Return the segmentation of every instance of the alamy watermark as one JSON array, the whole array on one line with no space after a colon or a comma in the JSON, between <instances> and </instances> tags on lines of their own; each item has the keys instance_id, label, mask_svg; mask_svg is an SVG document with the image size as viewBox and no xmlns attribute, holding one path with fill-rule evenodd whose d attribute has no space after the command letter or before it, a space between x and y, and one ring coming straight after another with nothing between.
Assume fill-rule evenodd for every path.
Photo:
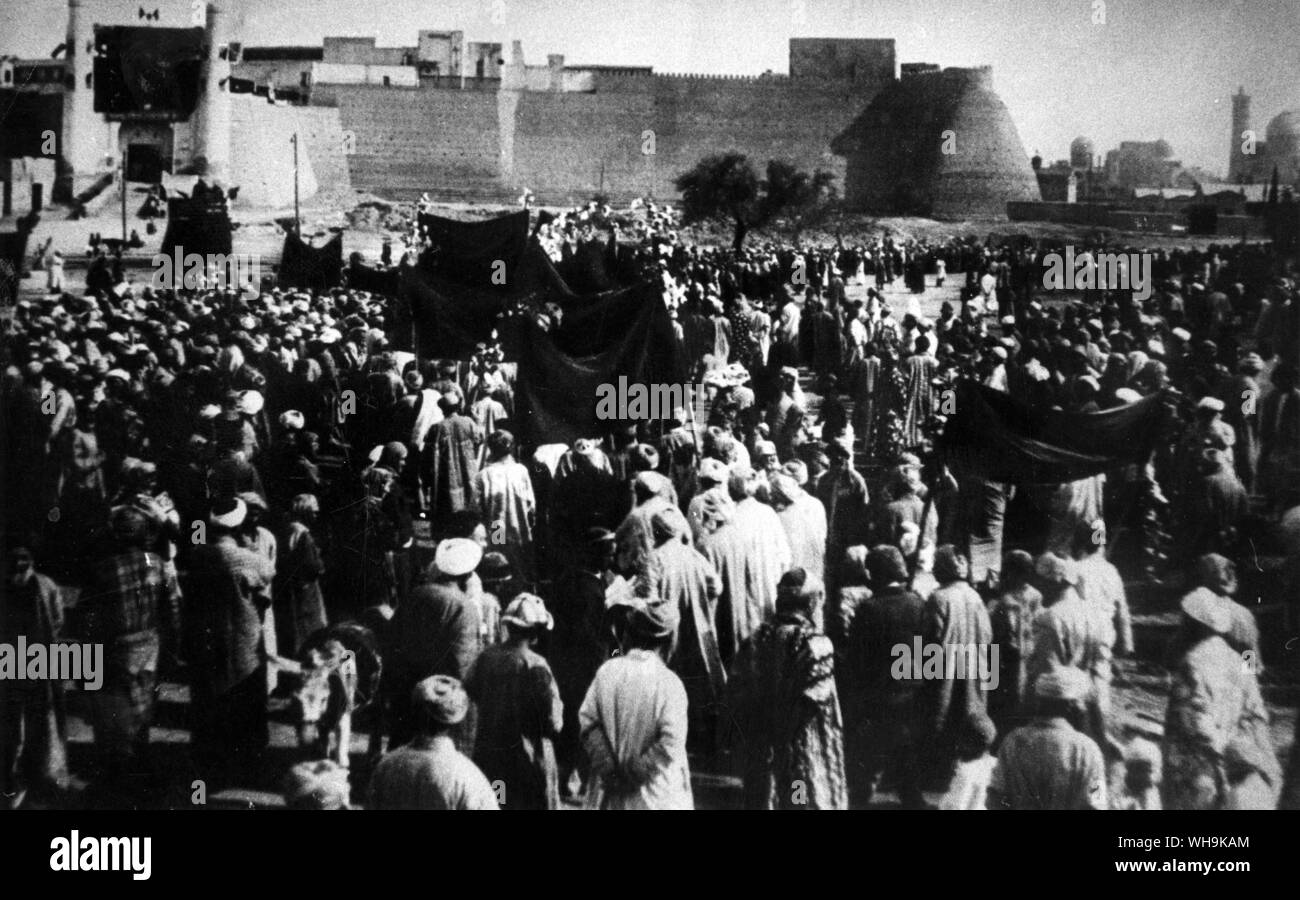
<instances>
[{"instance_id":1,"label":"alamy watermark","mask_svg":"<svg viewBox=\"0 0 1300 900\"><path fill-rule=\"evenodd\" d=\"M57 837L51 840L50 870L55 871L121 871L131 873L133 880L142 881L151 877L151 837L106 837L82 836L79 831L73 829L68 837Z\"/></svg>"},{"instance_id":2,"label":"alamy watermark","mask_svg":"<svg viewBox=\"0 0 1300 900\"><path fill-rule=\"evenodd\" d=\"M979 680L981 688L987 691L996 690L1000 681L999 668L999 648L997 643L925 643L918 635L912 642L895 644L891 650L892 657L891 676L897 680Z\"/></svg>"},{"instance_id":3,"label":"alamy watermark","mask_svg":"<svg viewBox=\"0 0 1300 900\"><path fill-rule=\"evenodd\" d=\"M185 253L183 246L177 245L171 254L158 253L154 257L150 286L155 290L186 290L259 288L261 283L261 260L258 254L211 254Z\"/></svg>"},{"instance_id":4,"label":"alamy watermark","mask_svg":"<svg viewBox=\"0 0 1300 900\"><path fill-rule=\"evenodd\" d=\"M603 383L597 387L596 419L608 421L662 420L671 419L677 410L694 409L696 398L702 395L704 386L686 383L651 383L629 382L626 376L620 376L617 384Z\"/></svg>"},{"instance_id":5,"label":"alamy watermark","mask_svg":"<svg viewBox=\"0 0 1300 900\"><path fill-rule=\"evenodd\" d=\"M84 643L60 642L56 643L28 642L25 636L19 635L15 644L0 643L0 680L10 681L37 680L82 682L85 690L96 691L102 687L104 675L104 646L100 643Z\"/></svg>"},{"instance_id":6,"label":"alamy watermark","mask_svg":"<svg viewBox=\"0 0 1300 900\"><path fill-rule=\"evenodd\" d=\"M1048 290L1114 290L1131 291L1139 302L1151 297L1153 282L1151 255L1146 253L1076 253L1073 245L1066 245L1064 254L1053 251L1044 256L1043 287Z\"/></svg>"}]
</instances>

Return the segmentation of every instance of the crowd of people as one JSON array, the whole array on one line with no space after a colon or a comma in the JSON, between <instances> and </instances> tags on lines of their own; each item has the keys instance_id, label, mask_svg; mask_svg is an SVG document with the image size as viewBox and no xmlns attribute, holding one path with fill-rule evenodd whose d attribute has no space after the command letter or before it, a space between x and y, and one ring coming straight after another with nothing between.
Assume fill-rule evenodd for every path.
<instances>
[{"instance_id":1,"label":"crowd of people","mask_svg":"<svg viewBox=\"0 0 1300 900\"><path fill-rule=\"evenodd\" d=\"M1300 574L1300 291L1264 245L1153 252L1156 289L1146 301L1104 285L1062 301L1041 287L1045 243L879 239L850 247L759 243L743 251L689 245L670 211L646 203L622 218L596 203L539 223L535 236L557 261L598 246L616 272L660 280L685 359L708 402L658 422L626 422L568 444L518 445L515 366L488 343L469 361L423 359L398 349L393 300L354 289L152 291L115 272L83 297L60 291L19 303L3 326L6 577L3 639L100 641L108 658L104 687L89 697L97 760L91 780L150 770L149 733L163 676L188 683L192 761L216 785L258 778L282 673L328 625L353 622L372 632L384 670L373 706L369 783L356 784L344 762L310 759L291 769L284 793L290 806L402 808L691 808L693 769L738 775L746 808L847 808L891 790L906 808L1250 808L1300 804L1294 759L1285 785L1259 684L1268 639L1251 608L1260 596L1293 629ZM1097 413L1158 396L1166 411L1160 439L1147 461L1063 485L1002 485L948 464L935 448L955 385L968 380L1005 392L1034 408ZM59 683L5 684L5 793L11 803L67 801L66 700ZM1114 661L1136 653L1126 585L1176 602L1182 621L1168 654L1169 701L1159 744L1125 729L1111 702ZM898 666L899 647L997 648L989 668ZM962 275L965 283L932 319L919 303L927 282ZM419 257L419 233L411 231L402 266ZM1233 598L1249 576L1249 606ZM1259 558L1282 560L1261 579Z\"/></svg>"}]
</instances>

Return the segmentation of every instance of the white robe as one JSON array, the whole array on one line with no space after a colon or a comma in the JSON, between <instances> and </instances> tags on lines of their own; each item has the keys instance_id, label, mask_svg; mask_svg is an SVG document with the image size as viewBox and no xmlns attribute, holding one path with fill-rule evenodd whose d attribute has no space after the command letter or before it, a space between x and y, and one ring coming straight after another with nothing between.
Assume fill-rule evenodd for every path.
<instances>
[{"instance_id":1,"label":"white robe","mask_svg":"<svg viewBox=\"0 0 1300 900\"><path fill-rule=\"evenodd\" d=\"M627 655L610 659L599 668L579 711L579 724L585 747L599 740L606 749L604 754L625 769L630 760L652 754L657 757L651 777L632 793L614 793L606 789L602 776L606 773L604 763L594 761L585 804L588 809L694 809L686 747L688 700L683 684L655 652L644 650L631 650Z\"/></svg>"},{"instance_id":2,"label":"white robe","mask_svg":"<svg viewBox=\"0 0 1300 900\"><path fill-rule=\"evenodd\" d=\"M510 459L493 462L480 469L475 479L475 495L479 500L479 512L487 528L490 549L506 556L514 573L526 583L534 581L534 526L536 505L531 478L526 467Z\"/></svg>"},{"instance_id":3,"label":"white robe","mask_svg":"<svg viewBox=\"0 0 1300 900\"><path fill-rule=\"evenodd\" d=\"M734 655L755 630L775 612L776 588L780 577L791 568L792 554L782 523L772 508L751 497L737 503L732 520L716 532L703 538L702 552L718 571L723 580L723 593L731 618L731 646L723 650L724 659Z\"/></svg>"}]
</instances>

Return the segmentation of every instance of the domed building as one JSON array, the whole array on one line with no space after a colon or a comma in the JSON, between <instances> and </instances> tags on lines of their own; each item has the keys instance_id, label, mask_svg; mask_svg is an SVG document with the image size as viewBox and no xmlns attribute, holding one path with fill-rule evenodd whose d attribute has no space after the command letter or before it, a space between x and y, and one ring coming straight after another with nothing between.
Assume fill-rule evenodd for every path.
<instances>
[{"instance_id":1,"label":"domed building","mask_svg":"<svg viewBox=\"0 0 1300 900\"><path fill-rule=\"evenodd\" d=\"M941 70L917 67L883 88L849 127L832 141L832 151L846 159L844 196L850 206L869 213L957 218L1005 215L1007 201L1037 201L1042 198L1031 162L1006 106L991 88L991 68L949 68Z\"/></svg>"},{"instance_id":2,"label":"domed building","mask_svg":"<svg viewBox=\"0 0 1300 900\"><path fill-rule=\"evenodd\" d=\"M1070 143L1070 166L1075 169L1087 170L1092 168L1095 157L1095 146L1091 140L1083 136L1078 136Z\"/></svg>"},{"instance_id":3,"label":"domed building","mask_svg":"<svg viewBox=\"0 0 1300 900\"><path fill-rule=\"evenodd\" d=\"M1249 142L1241 135L1252 132L1250 98L1241 87L1233 98L1233 116L1229 162L1229 181L1233 183L1261 184L1270 182L1276 169L1280 186L1300 186L1300 109L1286 110L1275 116L1268 124L1262 136L1255 134L1254 153L1247 152Z\"/></svg>"},{"instance_id":4,"label":"domed building","mask_svg":"<svg viewBox=\"0 0 1300 900\"><path fill-rule=\"evenodd\" d=\"M1269 161L1267 177L1271 178L1272 167L1276 166L1279 171L1279 181L1284 184L1300 182L1300 110L1284 111L1272 119L1266 129L1266 155Z\"/></svg>"}]
</instances>

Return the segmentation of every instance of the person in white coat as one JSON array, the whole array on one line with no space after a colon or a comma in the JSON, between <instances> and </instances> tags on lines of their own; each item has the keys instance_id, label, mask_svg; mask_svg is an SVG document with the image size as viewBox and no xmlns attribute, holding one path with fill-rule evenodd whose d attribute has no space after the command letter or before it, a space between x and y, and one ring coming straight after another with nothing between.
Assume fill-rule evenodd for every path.
<instances>
[{"instance_id":1,"label":"person in white coat","mask_svg":"<svg viewBox=\"0 0 1300 900\"><path fill-rule=\"evenodd\" d=\"M628 615L623 652L600 666L579 711L581 740L591 767L586 802L587 809L694 809L687 753L688 707L687 695L681 680L664 661L678 628L679 612L675 604L648 600L640 602Z\"/></svg>"}]
</instances>

